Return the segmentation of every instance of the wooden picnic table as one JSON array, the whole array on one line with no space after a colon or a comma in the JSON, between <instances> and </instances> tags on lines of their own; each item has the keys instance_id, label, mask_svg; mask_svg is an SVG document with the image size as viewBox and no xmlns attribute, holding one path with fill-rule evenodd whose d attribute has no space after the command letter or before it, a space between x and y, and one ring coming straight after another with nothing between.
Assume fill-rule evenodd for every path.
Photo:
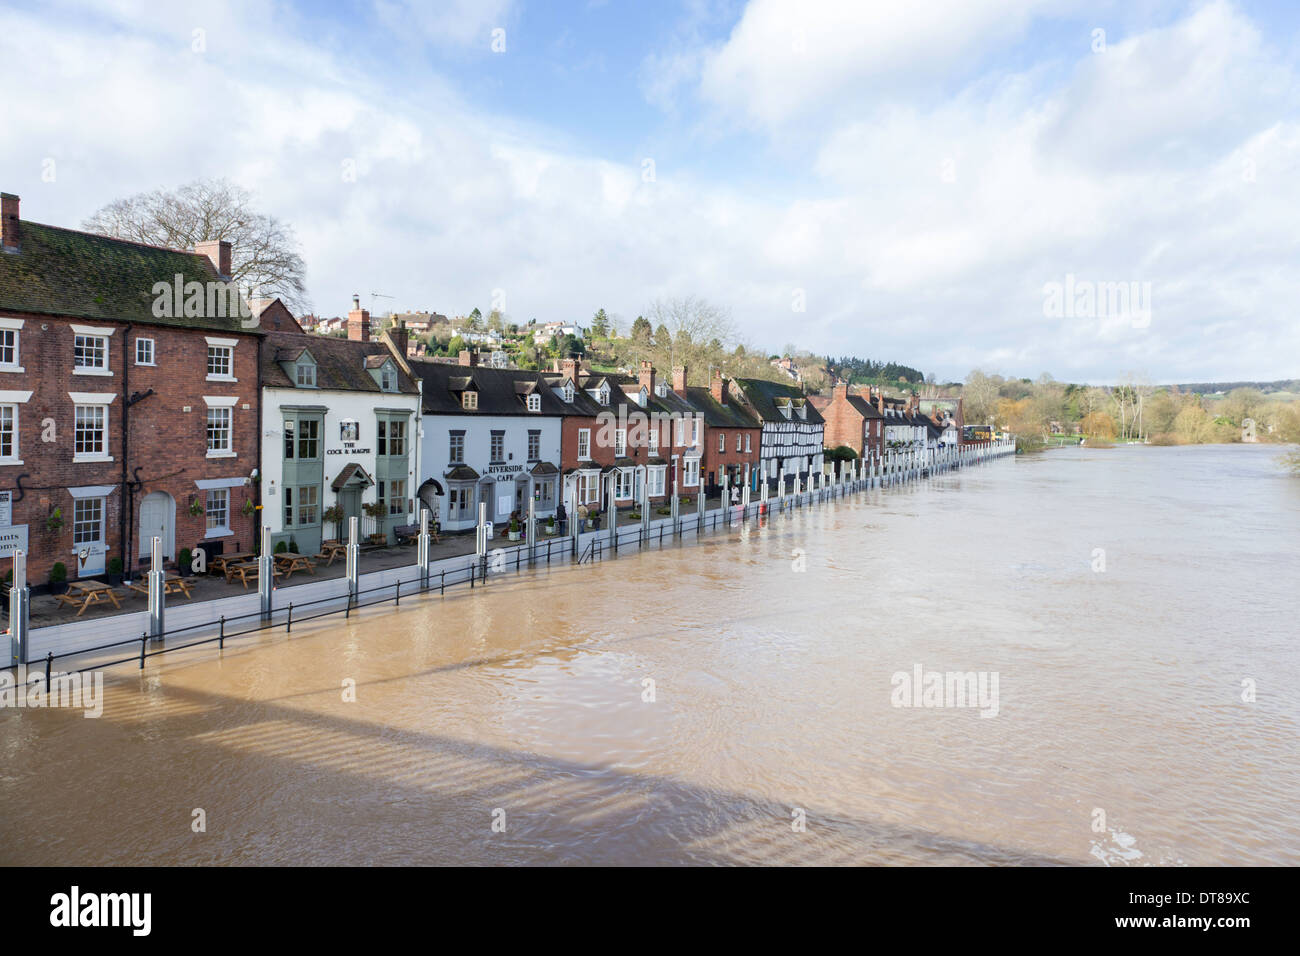
<instances>
[{"instance_id":1,"label":"wooden picnic table","mask_svg":"<svg viewBox=\"0 0 1300 956\"><path fill-rule=\"evenodd\" d=\"M163 584L163 590L164 594L182 593L187 599L192 600L192 583L186 578L174 572L166 572ZM131 590L146 596L148 595L149 591L147 578L142 582L133 583L127 586Z\"/></svg>"},{"instance_id":2,"label":"wooden picnic table","mask_svg":"<svg viewBox=\"0 0 1300 956\"><path fill-rule=\"evenodd\" d=\"M335 558L346 555L346 545L340 541L331 539L322 541L320 553L314 556L317 560L326 560L327 566L330 566Z\"/></svg>"},{"instance_id":3,"label":"wooden picnic table","mask_svg":"<svg viewBox=\"0 0 1300 956\"><path fill-rule=\"evenodd\" d=\"M259 575L259 561L246 561L238 563L226 565L226 575L228 583L237 577L247 590L250 580L257 582ZM273 579L280 576L280 570L272 568Z\"/></svg>"},{"instance_id":4,"label":"wooden picnic table","mask_svg":"<svg viewBox=\"0 0 1300 956\"><path fill-rule=\"evenodd\" d=\"M224 574L226 566L233 563L240 563L256 557L254 552L241 552L228 554L219 555L211 560L210 567L220 573Z\"/></svg>"},{"instance_id":5,"label":"wooden picnic table","mask_svg":"<svg viewBox=\"0 0 1300 956\"><path fill-rule=\"evenodd\" d=\"M299 570L306 570L314 576L314 565L311 557L294 552L281 552L274 554L274 558L279 568L286 577Z\"/></svg>"},{"instance_id":6,"label":"wooden picnic table","mask_svg":"<svg viewBox=\"0 0 1300 956\"><path fill-rule=\"evenodd\" d=\"M60 604L79 608L76 616L80 617L90 605L108 601L116 608L121 607L117 592L106 583L93 580L68 582L69 593L54 595Z\"/></svg>"}]
</instances>

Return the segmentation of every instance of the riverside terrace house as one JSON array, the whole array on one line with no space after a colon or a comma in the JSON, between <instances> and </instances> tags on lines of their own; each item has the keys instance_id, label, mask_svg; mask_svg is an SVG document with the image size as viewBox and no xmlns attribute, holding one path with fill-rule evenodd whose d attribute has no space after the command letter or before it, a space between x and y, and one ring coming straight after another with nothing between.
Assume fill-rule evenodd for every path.
<instances>
[{"instance_id":1,"label":"riverside terrace house","mask_svg":"<svg viewBox=\"0 0 1300 956\"><path fill-rule=\"evenodd\" d=\"M284 541L292 552L316 553L323 538L345 538L350 518L357 517L361 538L394 543L396 529L418 521L415 499L419 462L420 388L401 357L405 350L404 330L399 328L377 339L371 337L369 315L356 300L348 318L348 338L325 337L302 331L280 305L287 320L279 331L268 320L262 354L262 483L263 524L271 528L273 548Z\"/></svg>"},{"instance_id":2,"label":"riverside terrace house","mask_svg":"<svg viewBox=\"0 0 1300 956\"><path fill-rule=\"evenodd\" d=\"M854 393L846 382L834 385L830 399L811 399L825 421L824 441L827 448L844 446L852 449L861 458L871 459L880 457L883 452L884 443L883 414L872 402L870 394Z\"/></svg>"},{"instance_id":3,"label":"riverside terrace house","mask_svg":"<svg viewBox=\"0 0 1300 956\"><path fill-rule=\"evenodd\" d=\"M744 403L750 413L762 422L761 472L769 483L775 482L783 469L787 477L797 475L805 479L811 474L821 472L823 468L824 438L824 420L799 387L760 379L734 379L731 386L733 396Z\"/></svg>"},{"instance_id":4,"label":"riverside terrace house","mask_svg":"<svg viewBox=\"0 0 1300 956\"><path fill-rule=\"evenodd\" d=\"M252 548L255 527L252 479L258 466L258 353L262 334L230 283L231 246L226 242L201 243L196 253L154 247L22 220L18 196L2 194L0 210L0 575L8 568L15 547L28 553L30 581L44 583L56 561L65 565L69 580L100 574L112 557L120 557L127 574L149 556L152 537L161 537L164 558L174 559L182 548L232 551Z\"/></svg>"},{"instance_id":5,"label":"riverside terrace house","mask_svg":"<svg viewBox=\"0 0 1300 956\"><path fill-rule=\"evenodd\" d=\"M928 443L930 422L920 413L915 394L906 400L888 397L878 390L874 394L878 409L884 417L884 439L886 448L904 448L925 447Z\"/></svg>"},{"instance_id":6,"label":"riverside terrace house","mask_svg":"<svg viewBox=\"0 0 1300 956\"><path fill-rule=\"evenodd\" d=\"M538 518L553 515L558 502L563 409L537 371L480 367L471 352L463 351L458 365L415 359L408 364L422 387L422 433L419 500L437 516L444 530L465 530L475 527L481 502L490 523L506 522L514 511L525 517L532 498Z\"/></svg>"},{"instance_id":7,"label":"riverside terrace house","mask_svg":"<svg viewBox=\"0 0 1300 956\"><path fill-rule=\"evenodd\" d=\"M563 494L575 493L577 504L600 510L606 506L612 484L616 505L630 507L641 499L644 486L652 504L663 504L676 483L679 494L690 495L700 491L705 428L702 415L686 400L686 368L674 368L672 386L660 379L650 362L642 361L636 377L583 370L575 358L558 361L557 371L544 377L547 384L564 408L562 443Z\"/></svg>"},{"instance_id":8,"label":"riverside terrace house","mask_svg":"<svg viewBox=\"0 0 1300 956\"><path fill-rule=\"evenodd\" d=\"M687 401L703 418L705 431L703 460L701 468L707 494L715 494L725 474L728 487L734 488L746 483L756 490L760 467L762 440L762 423L744 404L733 399L720 369L713 368L709 388L689 387L684 390Z\"/></svg>"}]
</instances>

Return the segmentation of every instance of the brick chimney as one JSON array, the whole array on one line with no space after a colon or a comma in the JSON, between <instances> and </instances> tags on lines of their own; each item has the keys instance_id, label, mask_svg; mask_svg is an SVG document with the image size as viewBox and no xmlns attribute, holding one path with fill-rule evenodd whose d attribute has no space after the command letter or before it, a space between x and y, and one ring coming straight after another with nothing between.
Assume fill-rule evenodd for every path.
<instances>
[{"instance_id":1,"label":"brick chimney","mask_svg":"<svg viewBox=\"0 0 1300 956\"><path fill-rule=\"evenodd\" d=\"M578 375L579 363L576 358L569 357L560 360L558 364L558 371L564 376L578 385Z\"/></svg>"},{"instance_id":2,"label":"brick chimney","mask_svg":"<svg viewBox=\"0 0 1300 956\"><path fill-rule=\"evenodd\" d=\"M348 340L370 342L370 316L369 311L361 308L359 296L353 296L353 309L348 313L347 324Z\"/></svg>"},{"instance_id":3,"label":"brick chimney","mask_svg":"<svg viewBox=\"0 0 1300 956\"><path fill-rule=\"evenodd\" d=\"M726 405L726 392L724 385L722 372L720 368L716 367L712 369L710 385L710 390L713 400L720 405Z\"/></svg>"},{"instance_id":4,"label":"brick chimney","mask_svg":"<svg viewBox=\"0 0 1300 956\"><path fill-rule=\"evenodd\" d=\"M685 397L686 393L687 369L685 366L675 366L672 370L672 387L674 392L680 396Z\"/></svg>"},{"instance_id":5,"label":"brick chimney","mask_svg":"<svg viewBox=\"0 0 1300 956\"><path fill-rule=\"evenodd\" d=\"M875 389L874 396L876 400L877 409L882 416L883 417L885 413L885 403L883 393L880 389Z\"/></svg>"},{"instance_id":6,"label":"brick chimney","mask_svg":"<svg viewBox=\"0 0 1300 956\"><path fill-rule=\"evenodd\" d=\"M19 248L19 241L18 230L20 219L20 197L9 193L0 193L0 249L6 252L17 252Z\"/></svg>"},{"instance_id":7,"label":"brick chimney","mask_svg":"<svg viewBox=\"0 0 1300 956\"><path fill-rule=\"evenodd\" d=\"M846 382L841 382L833 387L832 401L838 401L847 400L848 394L848 386Z\"/></svg>"},{"instance_id":8,"label":"brick chimney","mask_svg":"<svg viewBox=\"0 0 1300 956\"><path fill-rule=\"evenodd\" d=\"M458 362L459 366L472 367L477 366L477 354L471 350L464 349L459 351Z\"/></svg>"},{"instance_id":9,"label":"brick chimney","mask_svg":"<svg viewBox=\"0 0 1300 956\"><path fill-rule=\"evenodd\" d=\"M655 388L656 374L652 363L647 360L641 360L639 367L639 386L645 388L650 396L653 397L655 393Z\"/></svg>"},{"instance_id":10,"label":"brick chimney","mask_svg":"<svg viewBox=\"0 0 1300 956\"><path fill-rule=\"evenodd\" d=\"M230 279L232 270L232 247L230 241L220 240L211 240L195 243L195 252L208 258L221 279Z\"/></svg>"},{"instance_id":11,"label":"brick chimney","mask_svg":"<svg viewBox=\"0 0 1300 956\"><path fill-rule=\"evenodd\" d=\"M409 332L406 326L405 320L398 319L393 327L388 330L387 334L397 354L404 359L408 356Z\"/></svg>"}]
</instances>

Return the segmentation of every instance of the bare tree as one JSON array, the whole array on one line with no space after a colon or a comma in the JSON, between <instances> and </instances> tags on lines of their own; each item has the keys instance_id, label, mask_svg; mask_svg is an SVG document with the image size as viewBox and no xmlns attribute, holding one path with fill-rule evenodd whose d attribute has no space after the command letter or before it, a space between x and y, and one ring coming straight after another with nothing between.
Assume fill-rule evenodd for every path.
<instances>
[{"instance_id":1,"label":"bare tree","mask_svg":"<svg viewBox=\"0 0 1300 956\"><path fill-rule=\"evenodd\" d=\"M292 228L274 217L254 211L252 194L241 187L223 179L194 181L173 191L157 190L116 200L97 211L82 224L86 231L138 242L178 249L193 249L196 243L224 239L232 244L232 279L246 294L267 298L279 297L291 311L299 314L311 308L305 290L305 264L298 252Z\"/></svg>"}]
</instances>

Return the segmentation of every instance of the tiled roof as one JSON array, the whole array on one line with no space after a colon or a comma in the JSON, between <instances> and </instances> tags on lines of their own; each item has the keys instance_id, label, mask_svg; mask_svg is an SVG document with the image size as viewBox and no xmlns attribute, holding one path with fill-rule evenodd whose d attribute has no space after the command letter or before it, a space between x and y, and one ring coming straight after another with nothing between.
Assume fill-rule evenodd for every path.
<instances>
[{"instance_id":1,"label":"tiled roof","mask_svg":"<svg viewBox=\"0 0 1300 956\"><path fill-rule=\"evenodd\" d=\"M526 370L454 365L416 359L410 361L411 371L423 381L423 405L425 414L553 416L564 414L563 401L545 384L540 372ZM478 392L478 405L476 409L463 409L460 394L470 388ZM527 412L527 395L535 392L541 399L541 412Z\"/></svg>"},{"instance_id":2,"label":"tiled roof","mask_svg":"<svg viewBox=\"0 0 1300 956\"><path fill-rule=\"evenodd\" d=\"M722 405L715 401L709 388L699 387L688 387L687 398L696 411L702 414L706 425L712 428L761 428L761 422L742 404L730 399L726 405Z\"/></svg>"},{"instance_id":3,"label":"tiled roof","mask_svg":"<svg viewBox=\"0 0 1300 956\"><path fill-rule=\"evenodd\" d=\"M99 320L127 321L149 325L257 333L257 328L244 328L240 317L164 317L154 316L155 284L162 282L172 285L179 274L182 282L217 282L215 271L205 255L151 246L22 220L18 222L19 252L0 254L0 309Z\"/></svg>"},{"instance_id":4,"label":"tiled roof","mask_svg":"<svg viewBox=\"0 0 1300 956\"><path fill-rule=\"evenodd\" d=\"M379 368L391 354L385 344L379 341L365 342L306 333L268 332L262 364L263 386L271 388L295 388L306 395L319 390L363 391L385 394L367 368ZM310 353L317 365L317 388L297 387L280 363L294 361L304 350ZM399 390L403 394L414 394L418 392L417 384L401 370L401 366L394 360Z\"/></svg>"},{"instance_id":5,"label":"tiled roof","mask_svg":"<svg viewBox=\"0 0 1300 956\"><path fill-rule=\"evenodd\" d=\"M788 385L761 379L734 379L740 389L741 389L755 414L765 421L780 422L790 421L814 424L823 423L824 419L815 407L810 403L805 403L808 409L806 419L800 418L794 411L788 419L777 407L777 399L788 399L797 404L805 398L803 391L797 385Z\"/></svg>"}]
</instances>

